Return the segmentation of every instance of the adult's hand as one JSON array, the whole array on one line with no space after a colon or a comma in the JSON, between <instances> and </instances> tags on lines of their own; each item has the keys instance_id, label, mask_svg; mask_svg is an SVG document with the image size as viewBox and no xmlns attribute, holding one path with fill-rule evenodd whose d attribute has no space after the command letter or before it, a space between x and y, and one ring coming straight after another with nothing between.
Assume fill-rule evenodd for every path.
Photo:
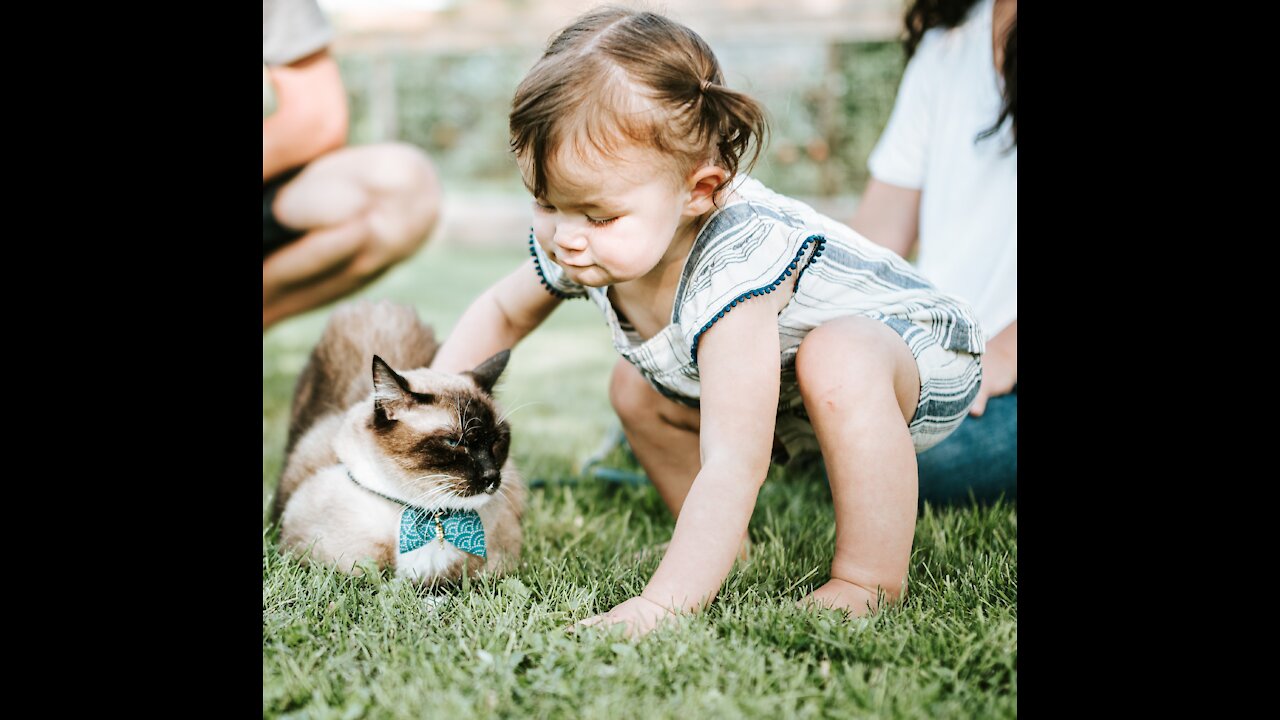
<instances>
[{"instance_id":1,"label":"adult's hand","mask_svg":"<svg viewBox=\"0 0 1280 720\"><path fill-rule=\"evenodd\" d=\"M976 399L970 410L970 414L975 417L983 415L988 399L1010 393L1017 381L1017 322L1016 320L988 342L983 358L983 380Z\"/></svg>"}]
</instances>

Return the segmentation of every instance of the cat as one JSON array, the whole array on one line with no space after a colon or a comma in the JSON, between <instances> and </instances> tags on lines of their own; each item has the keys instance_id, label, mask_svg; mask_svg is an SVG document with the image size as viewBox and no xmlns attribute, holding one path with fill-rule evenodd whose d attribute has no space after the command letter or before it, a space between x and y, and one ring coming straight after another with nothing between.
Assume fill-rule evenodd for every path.
<instances>
[{"instance_id":1,"label":"cat","mask_svg":"<svg viewBox=\"0 0 1280 720\"><path fill-rule=\"evenodd\" d=\"M456 580L464 573L503 573L517 566L522 540L521 521L526 491L524 482L508 455L511 431L490 393L509 360L509 350L499 353L468 372L450 375L427 368L439 346L430 327L421 322L412 308L387 302L363 301L342 306L334 312L296 383L284 464L273 511L280 522L280 549L295 551L302 561L322 562L357 575L363 558L419 584Z\"/></svg>"}]
</instances>

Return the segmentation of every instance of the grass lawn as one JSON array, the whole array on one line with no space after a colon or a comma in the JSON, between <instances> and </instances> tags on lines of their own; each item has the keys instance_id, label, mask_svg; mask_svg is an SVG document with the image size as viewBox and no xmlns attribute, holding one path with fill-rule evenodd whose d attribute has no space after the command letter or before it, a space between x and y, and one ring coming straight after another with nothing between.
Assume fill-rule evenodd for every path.
<instances>
[{"instance_id":1,"label":"grass lawn","mask_svg":"<svg viewBox=\"0 0 1280 720\"><path fill-rule=\"evenodd\" d=\"M280 471L292 385L324 324L327 309L284 322L263 338L263 717L574 717L640 718L831 717L1017 717L1017 512L1012 506L962 510L926 508L917 522L908 601L866 618L848 621L839 612L798 610L793 603L826 580L835 532L829 492L822 477L773 469L750 525L752 559L736 567L711 609L633 643L601 631L573 637L561 629L640 592L661 557L651 549L669 538L674 522L653 489L579 482L575 464L596 449L613 418L607 399L607 376L616 358L596 309L586 301L569 301L515 351L497 394L512 409L513 454L527 478L544 484L529 493L522 567L504 580L472 579L433 602L390 576L353 578L321 568L304 567L279 554L265 516ZM443 338L474 295L528 256L518 242L504 251L430 247L362 293L412 304Z\"/></svg>"}]
</instances>

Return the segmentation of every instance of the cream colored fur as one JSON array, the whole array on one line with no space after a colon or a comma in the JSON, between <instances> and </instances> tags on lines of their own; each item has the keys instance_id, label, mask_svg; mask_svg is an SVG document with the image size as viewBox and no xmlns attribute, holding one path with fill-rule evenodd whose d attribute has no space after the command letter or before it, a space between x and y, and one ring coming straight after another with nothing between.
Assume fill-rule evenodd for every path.
<instances>
[{"instance_id":1,"label":"cream colored fur","mask_svg":"<svg viewBox=\"0 0 1280 720\"><path fill-rule=\"evenodd\" d=\"M397 454L410 452L411 444L397 445L394 437L426 435L463 424L457 406L419 405L394 411L399 435L379 434L372 426L375 393L370 368L373 354L427 363L434 352L434 339L411 308L384 303L376 305L364 302L336 310L299 381L293 411L292 444L277 492L281 549L294 551L302 561L326 563L348 573L359 573L358 563L367 558L381 567L393 567L397 575L422 583L457 579L464 572L502 573L517 566L522 538L520 523L526 492L524 481L509 458L502 466L500 487L492 494L480 493L464 496L455 479L407 471ZM420 506L477 510L485 529L487 561L436 541L403 556L398 555L397 538L401 505L373 494L370 490ZM444 374L423 367L398 373L415 393L438 396L452 392L472 397L481 392L469 376ZM364 395L344 409L337 401L361 387L351 374L363 374ZM408 350L398 347L407 341L415 344ZM364 487L354 484L348 472Z\"/></svg>"}]
</instances>

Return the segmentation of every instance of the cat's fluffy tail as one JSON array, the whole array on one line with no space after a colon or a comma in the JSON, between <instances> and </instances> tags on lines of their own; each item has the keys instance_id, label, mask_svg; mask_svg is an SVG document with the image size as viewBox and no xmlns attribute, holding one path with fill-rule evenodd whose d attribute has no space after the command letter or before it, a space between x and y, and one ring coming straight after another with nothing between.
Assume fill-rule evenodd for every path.
<instances>
[{"instance_id":1,"label":"cat's fluffy tail","mask_svg":"<svg viewBox=\"0 0 1280 720\"><path fill-rule=\"evenodd\" d=\"M379 302L359 301L342 305L333 312L323 333L300 376L294 394L286 456L291 452L295 443L318 418L333 412L341 412L372 392L372 358L375 353L400 372L429 365L439 347L432 329L421 321L412 307L384 300Z\"/></svg>"}]
</instances>

